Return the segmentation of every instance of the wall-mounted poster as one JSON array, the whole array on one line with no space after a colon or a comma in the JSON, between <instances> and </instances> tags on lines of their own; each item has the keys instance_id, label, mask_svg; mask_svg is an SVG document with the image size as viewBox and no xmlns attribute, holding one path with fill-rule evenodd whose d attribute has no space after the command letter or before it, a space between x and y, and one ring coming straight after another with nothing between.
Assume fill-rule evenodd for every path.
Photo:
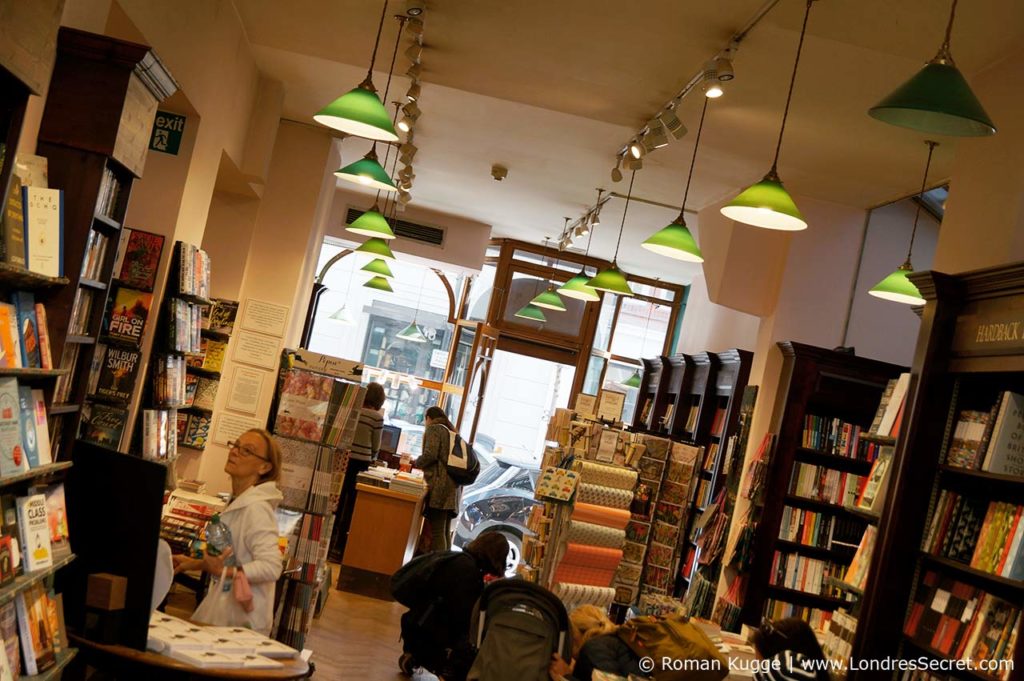
<instances>
[{"instance_id":1,"label":"wall-mounted poster","mask_svg":"<svg viewBox=\"0 0 1024 681\"><path fill-rule=\"evenodd\" d=\"M245 301L241 317L240 328L255 331L278 337L283 337L289 310L288 306L250 298Z\"/></svg>"},{"instance_id":2,"label":"wall-mounted poster","mask_svg":"<svg viewBox=\"0 0 1024 681\"><path fill-rule=\"evenodd\" d=\"M217 427L214 432L213 442L226 446L228 442L239 439L238 437L249 430L256 428L265 428L266 422L262 420L246 416L224 412L218 416L217 423Z\"/></svg>"},{"instance_id":3,"label":"wall-mounted poster","mask_svg":"<svg viewBox=\"0 0 1024 681\"><path fill-rule=\"evenodd\" d=\"M267 369L275 369L278 365L281 348L281 342L280 338L244 331L240 331L235 337L231 344L233 348L233 358L236 362L253 365Z\"/></svg>"},{"instance_id":4,"label":"wall-mounted poster","mask_svg":"<svg viewBox=\"0 0 1024 681\"><path fill-rule=\"evenodd\" d=\"M230 385L229 395L226 407L233 410L256 415L266 373L262 370L239 366L234 369Z\"/></svg>"}]
</instances>

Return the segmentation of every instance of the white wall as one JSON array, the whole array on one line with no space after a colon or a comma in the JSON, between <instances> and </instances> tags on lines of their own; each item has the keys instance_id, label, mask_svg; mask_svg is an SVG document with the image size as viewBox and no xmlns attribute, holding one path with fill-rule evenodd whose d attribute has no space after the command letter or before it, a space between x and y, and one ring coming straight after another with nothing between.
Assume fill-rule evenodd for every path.
<instances>
[{"instance_id":1,"label":"white wall","mask_svg":"<svg viewBox=\"0 0 1024 681\"><path fill-rule=\"evenodd\" d=\"M692 280L677 344L673 352L691 354L703 351L718 352L733 348L753 351L756 346L758 329L761 320L757 316L745 313L714 303L709 299L706 280L702 274Z\"/></svg>"}]
</instances>

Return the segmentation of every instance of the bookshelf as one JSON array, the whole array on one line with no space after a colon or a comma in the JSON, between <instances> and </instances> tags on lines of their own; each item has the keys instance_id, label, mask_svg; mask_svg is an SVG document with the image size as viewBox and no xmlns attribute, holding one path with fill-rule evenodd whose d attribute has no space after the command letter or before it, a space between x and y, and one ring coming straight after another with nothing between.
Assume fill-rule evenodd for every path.
<instances>
[{"instance_id":1,"label":"bookshelf","mask_svg":"<svg viewBox=\"0 0 1024 681\"><path fill-rule=\"evenodd\" d=\"M687 369L682 377L674 396L675 402L669 431L673 439L700 445L706 444L708 431L710 427L712 414L706 409L711 401L708 397L709 389L714 386L718 363L717 356L706 352L689 355L677 356L673 358L681 364L685 362Z\"/></svg>"},{"instance_id":2,"label":"bookshelf","mask_svg":"<svg viewBox=\"0 0 1024 681\"><path fill-rule=\"evenodd\" d=\"M698 540L702 533L697 524L703 509L719 497L725 487L731 469L726 469L726 459L732 439L739 429L743 394L747 386L752 358L752 352L734 349L714 354L707 354L706 363L708 368L704 382L697 431L697 443L705 446L705 457L699 474L700 478L694 498L685 536L691 541L682 564L683 568L679 576L680 588L688 588L696 572L702 568L709 583L717 584L719 572L718 556L704 558ZM723 513L727 518L733 502L723 497ZM695 394L701 382L700 371L695 371L693 391ZM714 599L706 600L706 617L710 617ZM702 356L697 355L694 362L700 367ZM733 442L733 457L736 452ZM730 466L735 466L735 462L730 461Z\"/></svg>"},{"instance_id":3,"label":"bookshelf","mask_svg":"<svg viewBox=\"0 0 1024 681\"><path fill-rule=\"evenodd\" d=\"M57 289L47 302L54 363L69 374L57 383L51 437L56 458L67 459L80 428L94 353L103 330L103 319L111 292L111 280L133 182L142 172L157 104L175 91L174 81L146 46L63 27L58 32L56 60L39 132L37 154L48 158L50 186L64 191L64 265L68 285ZM117 449L119 438L115 438L105 444Z\"/></svg>"},{"instance_id":4,"label":"bookshelf","mask_svg":"<svg viewBox=\"0 0 1024 681\"><path fill-rule=\"evenodd\" d=\"M866 592L852 654L881 656L920 653L943 661L972 655L971 636L958 629L953 645L929 641L918 620L912 620L927 592L929 580L942 580L985 600L997 599L1019 609L1024 600L1024 581L1011 579L983 564L987 556L1008 554L1006 523L997 523L1004 533L994 535L988 514L998 502L1016 508L1024 498L1024 476L993 465L987 471L982 457L971 467L952 464L946 456L962 452L960 442L969 439L959 430L964 412L988 412L1003 399L1004 391L1024 392L1024 343L1019 339L1017 311L1024 305L1024 263L954 275L929 272L913 275L926 301L912 372L913 402L907 406L909 418L895 458L894 483L881 518L870 572L886 576ZM1011 420L1001 425L997 417L977 448L980 457L1001 451L1003 428L1017 425ZM1018 671L1024 664L1024 641L1018 616L1014 649L1004 640L999 656L1013 660ZM994 536L990 551L978 556L975 552L986 536ZM992 675L962 671L956 678L999 678ZM947 510L953 494L963 506ZM988 616L986 609L976 603L974 612ZM955 529L954 539L946 542L946 533ZM979 512L986 514L984 522L976 522Z\"/></svg>"},{"instance_id":5,"label":"bookshelf","mask_svg":"<svg viewBox=\"0 0 1024 681\"><path fill-rule=\"evenodd\" d=\"M634 415L633 429L639 432L653 430L655 405L661 401L668 383L665 379L667 375L667 358L661 357L646 359L641 359L644 368L641 385L638 390L638 403Z\"/></svg>"},{"instance_id":6,"label":"bookshelf","mask_svg":"<svg viewBox=\"0 0 1024 681\"><path fill-rule=\"evenodd\" d=\"M822 549L795 547L780 538L784 514L815 512L821 522L842 523L844 528L859 528L861 535L868 524L866 519L847 510L838 496L844 485L848 488L855 482L851 475L868 475L872 465L805 446L806 416L841 420L868 430L890 379L896 378L904 369L899 366L793 342L781 342L778 346L783 356L782 374L770 430L777 434L776 446L769 468L765 488L776 492L766 495L756 532L754 554L741 614L742 622L756 626L764 613L778 607L790 608L814 622L811 609L828 613L849 603L825 583L824 593L808 594L771 583L789 575L785 568L780 575L772 570L776 554L803 556L810 560L823 560L826 577L851 560L856 549ZM815 467L806 470L830 476L837 482L815 495L806 488L793 486L803 467Z\"/></svg>"}]
</instances>

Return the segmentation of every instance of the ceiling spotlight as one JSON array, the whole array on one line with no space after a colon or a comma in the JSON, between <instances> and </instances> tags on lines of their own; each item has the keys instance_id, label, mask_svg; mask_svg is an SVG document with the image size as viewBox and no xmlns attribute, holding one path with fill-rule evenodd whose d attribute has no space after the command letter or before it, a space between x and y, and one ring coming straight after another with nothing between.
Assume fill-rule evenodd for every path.
<instances>
[{"instance_id":1,"label":"ceiling spotlight","mask_svg":"<svg viewBox=\"0 0 1024 681\"><path fill-rule=\"evenodd\" d=\"M642 169L643 165L642 159L638 158L628 158L626 161L626 165L628 169L633 171Z\"/></svg>"},{"instance_id":2,"label":"ceiling spotlight","mask_svg":"<svg viewBox=\"0 0 1024 681\"><path fill-rule=\"evenodd\" d=\"M418 19L413 19L408 22L408 29L410 33L417 36L423 34L423 24L422 20Z\"/></svg>"},{"instance_id":3,"label":"ceiling spotlight","mask_svg":"<svg viewBox=\"0 0 1024 681\"><path fill-rule=\"evenodd\" d=\"M656 119L652 119L648 124L648 132L644 137L644 145L649 151L667 146L669 142L664 126Z\"/></svg>"},{"instance_id":4,"label":"ceiling spotlight","mask_svg":"<svg viewBox=\"0 0 1024 681\"><path fill-rule=\"evenodd\" d=\"M410 193L406 190L400 189L398 193L398 202L402 205L406 205L411 202L412 197Z\"/></svg>"},{"instance_id":5,"label":"ceiling spotlight","mask_svg":"<svg viewBox=\"0 0 1024 681\"><path fill-rule=\"evenodd\" d=\"M704 78L702 90L706 97L713 98L721 97L724 92L719 81L716 65L714 59L705 66L703 77Z\"/></svg>"},{"instance_id":6,"label":"ceiling spotlight","mask_svg":"<svg viewBox=\"0 0 1024 681\"><path fill-rule=\"evenodd\" d=\"M424 8L425 3L421 0L406 0L405 4L406 8L405 14L410 17L417 17L423 14L425 7Z\"/></svg>"},{"instance_id":7,"label":"ceiling spotlight","mask_svg":"<svg viewBox=\"0 0 1024 681\"><path fill-rule=\"evenodd\" d=\"M419 79L421 75L422 71L422 67L421 63L417 61L412 64L406 72L406 76L410 78L415 81Z\"/></svg>"},{"instance_id":8,"label":"ceiling spotlight","mask_svg":"<svg viewBox=\"0 0 1024 681\"><path fill-rule=\"evenodd\" d=\"M577 238L581 238L587 236L589 233L589 227L584 219L573 231L573 236Z\"/></svg>"},{"instance_id":9,"label":"ceiling spotlight","mask_svg":"<svg viewBox=\"0 0 1024 681\"><path fill-rule=\"evenodd\" d=\"M414 102L418 100L420 96L421 91L421 87L419 82L414 82L409 89L406 96L410 101Z\"/></svg>"},{"instance_id":10,"label":"ceiling spotlight","mask_svg":"<svg viewBox=\"0 0 1024 681\"><path fill-rule=\"evenodd\" d=\"M600 203L595 209L596 210L592 213L591 222L590 220L591 227L596 227L601 224L600 215Z\"/></svg>"},{"instance_id":11,"label":"ceiling spotlight","mask_svg":"<svg viewBox=\"0 0 1024 681\"><path fill-rule=\"evenodd\" d=\"M632 141L629 147L629 154L635 159L639 159L647 152L641 138L639 137Z\"/></svg>"},{"instance_id":12,"label":"ceiling spotlight","mask_svg":"<svg viewBox=\"0 0 1024 681\"><path fill-rule=\"evenodd\" d=\"M415 121L406 116L398 121L397 128L403 132L410 132Z\"/></svg>"},{"instance_id":13,"label":"ceiling spotlight","mask_svg":"<svg viewBox=\"0 0 1024 681\"><path fill-rule=\"evenodd\" d=\"M611 178L613 182L620 182L623 178L622 173L618 165L612 169L611 174Z\"/></svg>"},{"instance_id":14,"label":"ceiling spotlight","mask_svg":"<svg viewBox=\"0 0 1024 681\"><path fill-rule=\"evenodd\" d=\"M657 118L664 127L675 139L679 140L687 134L687 130L675 113L674 109L666 109Z\"/></svg>"},{"instance_id":15,"label":"ceiling spotlight","mask_svg":"<svg viewBox=\"0 0 1024 681\"><path fill-rule=\"evenodd\" d=\"M408 116L413 117L414 119L419 117L422 112L421 111L416 102L409 102L402 107L402 111Z\"/></svg>"},{"instance_id":16,"label":"ceiling spotlight","mask_svg":"<svg viewBox=\"0 0 1024 681\"><path fill-rule=\"evenodd\" d=\"M724 82L732 80L735 76L731 59L724 57L719 57L714 60L718 80Z\"/></svg>"},{"instance_id":17,"label":"ceiling spotlight","mask_svg":"<svg viewBox=\"0 0 1024 681\"><path fill-rule=\"evenodd\" d=\"M422 45L415 41L404 53L407 58L414 63L420 63L422 52Z\"/></svg>"}]
</instances>

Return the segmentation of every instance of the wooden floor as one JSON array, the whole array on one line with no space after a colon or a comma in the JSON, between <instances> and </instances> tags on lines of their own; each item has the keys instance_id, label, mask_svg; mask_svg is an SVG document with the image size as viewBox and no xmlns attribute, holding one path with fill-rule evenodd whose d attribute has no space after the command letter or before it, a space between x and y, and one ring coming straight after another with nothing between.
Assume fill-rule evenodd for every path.
<instances>
[{"instance_id":1,"label":"wooden floor","mask_svg":"<svg viewBox=\"0 0 1024 681\"><path fill-rule=\"evenodd\" d=\"M316 667L314 678L329 681L345 679L359 679L389 681L408 678L398 673L397 661L403 649L399 637L401 616L405 609L397 603L381 601L332 589L320 618L314 620L304 646L313 651L312 659Z\"/></svg>"}]
</instances>

